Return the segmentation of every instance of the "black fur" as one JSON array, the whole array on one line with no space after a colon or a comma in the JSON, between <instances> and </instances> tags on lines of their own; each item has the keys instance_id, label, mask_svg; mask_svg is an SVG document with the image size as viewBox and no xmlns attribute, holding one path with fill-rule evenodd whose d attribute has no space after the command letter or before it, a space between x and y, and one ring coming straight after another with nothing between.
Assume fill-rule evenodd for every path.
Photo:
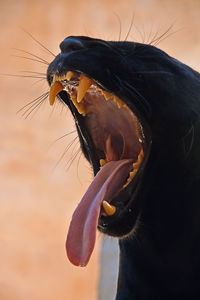
<instances>
[{"instance_id":1,"label":"black fur","mask_svg":"<svg viewBox=\"0 0 200 300\"><path fill-rule=\"evenodd\" d=\"M172 299L181 300L185 299L192 300L200 299L200 78L197 72L153 46L131 42L108 42L87 37L70 37L61 42L61 52L50 65L47 74L47 79L50 84L54 73L62 75L69 70L77 70L96 80L100 85L120 98L134 111L143 126L145 138L144 148L145 152L145 161L134 183L129 184L128 188L119 195L116 200L124 203L120 214L112 217L102 217L99 221L99 229L107 234L120 237L120 269L116 300L137 300L142 299L155 300ZM83 152L88 160L93 164L95 175L99 168L93 145L84 128L82 117L78 115L65 92L60 92L60 99L69 106L75 118Z\"/></svg>"}]
</instances>

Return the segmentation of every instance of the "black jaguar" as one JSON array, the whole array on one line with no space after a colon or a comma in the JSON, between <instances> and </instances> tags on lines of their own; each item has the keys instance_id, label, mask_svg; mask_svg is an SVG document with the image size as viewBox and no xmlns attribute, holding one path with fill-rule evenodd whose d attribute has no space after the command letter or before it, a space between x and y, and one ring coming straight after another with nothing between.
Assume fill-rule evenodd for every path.
<instances>
[{"instance_id":1,"label":"black jaguar","mask_svg":"<svg viewBox=\"0 0 200 300\"><path fill-rule=\"evenodd\" d=\"M116 300L143 300L200 299L200 74L154 46L135 42L113 42L81 36L72 36L65 39L60 45L61 52L48 67L47 78L50 88L50 104L53 105L56 96L68 106L74 118L82 150L86 158L92 165L95 177L73 215L69 230L66 244L67 254L71 262L76 265L85 266L88 262L94 247L97 227L103 233L119 238L120 252L120 267Z\"/></svg>"}]
</instances>

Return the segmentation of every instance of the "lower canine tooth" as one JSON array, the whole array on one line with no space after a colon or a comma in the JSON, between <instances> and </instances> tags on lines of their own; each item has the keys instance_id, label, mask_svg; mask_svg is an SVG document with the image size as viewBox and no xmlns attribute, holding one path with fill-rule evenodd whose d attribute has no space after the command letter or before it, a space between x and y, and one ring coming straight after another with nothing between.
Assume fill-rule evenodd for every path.
<instances>
[{"instance_id":1,"label":"lower canine tooth","mask_svg":"<svg viewBox=\"0 0 200 300\"><path fill-rule=\"evenodd\" d=\"M116 207L112 205L110 205L107 201L103 201L102 205L104 209L104 210L108 216L112 216L116 211Z\"/></svg>"},{"instance_id":2,"label":"lower canine tooth","mask_svg":"<svg viewBox=\"0 0 200 300\"><path fill-rule=\"evenodd\" d=\"M79 84L77 92L77 102L80 103L84 97L87 91L90 87L92 84L92 80L83 75L80 78Z\"/></svg>"},{"instance_id":3,"label":"lower canine tooth","mask_svg":"<svg viewBox=\"0 0 200 300\"><path fill-rule=\"evenodd\" d=\"M49 101L50 105L53 105L55 101L55 98L59 92L61 92L64 88L62 84L58 81L56 81L51 85L49 95Z\"/></svg>"},{"instance_id":4,"label":"lower canine tooth","mask_svg":"<svg viewBox=\"0 0 200 300\"><path fill-rule=\"evenodd\" d=\"M99 162L101 167L102 167L107 163L106 160L102 159L101 158Z\"/></svg>"}]
</instances>

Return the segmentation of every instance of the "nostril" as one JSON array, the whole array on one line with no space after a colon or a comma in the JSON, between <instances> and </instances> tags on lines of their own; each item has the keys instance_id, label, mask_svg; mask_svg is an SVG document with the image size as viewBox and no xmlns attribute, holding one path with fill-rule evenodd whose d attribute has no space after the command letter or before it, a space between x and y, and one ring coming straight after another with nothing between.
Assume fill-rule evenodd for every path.
<instances>
[{"instance_id":1,"label":"nostril","mask_svg":"<svg viewBox=\"0 0 200 300\"><path fill-rule=\"evenodd\" d=\"M79 50L83 48L84 48L83 44L80 40L75 37L70 37L66 38L62 43L61 41L60 48L62 52L69 52Z\"/></svg>"}]
</instances>

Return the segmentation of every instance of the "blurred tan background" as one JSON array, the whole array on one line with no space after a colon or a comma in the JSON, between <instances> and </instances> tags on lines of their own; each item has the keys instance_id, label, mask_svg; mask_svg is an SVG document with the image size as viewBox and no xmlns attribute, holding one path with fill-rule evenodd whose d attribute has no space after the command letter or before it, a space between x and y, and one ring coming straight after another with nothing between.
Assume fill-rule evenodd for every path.
<instances>
[{"instance_id":1,"label":"blurred tan background","mask_svg":"<svg viewBox=\"0 0 200 300\"><path fill-rule=\"evenodd\" d=\"M0 225L0 300L50 300L79 299L84 300L97 299L98 273L99 266L98 259L98 250L100 242L100 234L98 234L96 247L88 266L83 269L72 266L67 260L64 247L67 231L71 216L77 204L91 181L92 173L88 165L78 150L77 135L73 133L55 142L60 137L75 129L70 115L64 107L58 103L53 111L45 100L37 113L32 112L25 118L32 108L25 113L25 109L16 115L19 109L48 90L46 81L41 78L12 77L0 75L0 81ZM45 77L45 75L27 72L34 72L45 73L47 65L30 60L12 56L12 55L32 57L28 54L12 48L18 48L33 53L49 62L54 58L25 33L23 29L28 31L55 54L59 52L59 43L69 35L86 35L107 39L119 39L120 28L118 18L121 20L121 41L125 38L134 14L134 22L128 40L149 41L157 34L162 34L172 23L171 35L160 43L159 47L196 69L200 70L200 1L184 0L143 0L139 1L123 0L92 0L54 1L26 0L0 0L0 73ZM74 139L74 143L67 152L66 148Z\"/></svg>"}]
</instances>

